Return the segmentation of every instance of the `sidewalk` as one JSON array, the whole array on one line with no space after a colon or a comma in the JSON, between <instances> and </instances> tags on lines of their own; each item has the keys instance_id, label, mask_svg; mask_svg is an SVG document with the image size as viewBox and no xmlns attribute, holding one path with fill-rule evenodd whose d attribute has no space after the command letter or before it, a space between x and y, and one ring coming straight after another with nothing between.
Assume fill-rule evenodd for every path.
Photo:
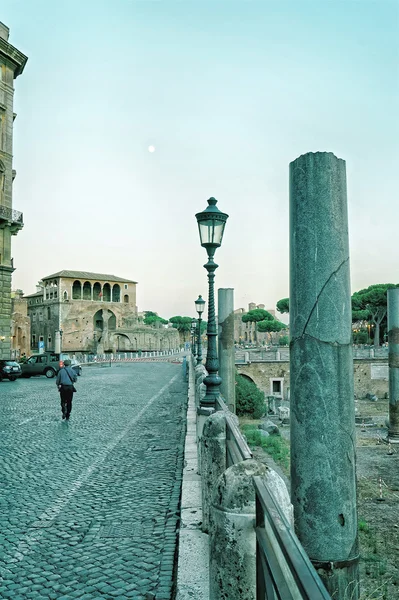
<instances>
[{"instance_id":1,"label":"sidewalk","mask_svg":"<svg viewBox=\"0 0 399 600\"><path fill-rule=\"evenodd\" d=\"M202 515L201 478L197 473L198 469L196 434L195 383L194 369L189 367L189 377L187 421L187 433L185 445L185 455L183 475L181 509L181 523L179 541L177 587L176 600L209 600L209 546L208 535L201 532Z\"/></svg>"}]
</instances>

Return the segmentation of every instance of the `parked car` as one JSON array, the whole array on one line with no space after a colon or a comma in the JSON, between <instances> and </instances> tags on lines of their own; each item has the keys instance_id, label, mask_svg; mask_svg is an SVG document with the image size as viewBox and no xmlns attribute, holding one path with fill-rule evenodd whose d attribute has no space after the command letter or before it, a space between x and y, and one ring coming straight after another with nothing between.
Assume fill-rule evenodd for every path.
<instances>
[{"instance_id":1,"label":"parked car","mask_svg":"<svg viewBox=\"0 0 399 600\"><path fill-rule=\"evenodd\" d=\"M0 381L5 378L7 378L11 381L15 381L22 374L21 367L18 363L13 360L5 360L1 359L0 362Z\"/></svg>"},{"instance_id":2,"label":"parked car","mask_svg":"<svg viewBox=\"0 0 399 600\"><path fill-rule=\"evenodd\" d=\"M62 353L61 354L52 352L43 352L45 353L31 355L26 362L20 365L22 372L22 377L26 377L26 378L37 375L44 375L49 378L51 378L55 376L63 365L63 361L67 359L71 360L68 354ZM81 373L81 364L75 360L71 367L79 376Z\"/></svg>"}]
</instances>

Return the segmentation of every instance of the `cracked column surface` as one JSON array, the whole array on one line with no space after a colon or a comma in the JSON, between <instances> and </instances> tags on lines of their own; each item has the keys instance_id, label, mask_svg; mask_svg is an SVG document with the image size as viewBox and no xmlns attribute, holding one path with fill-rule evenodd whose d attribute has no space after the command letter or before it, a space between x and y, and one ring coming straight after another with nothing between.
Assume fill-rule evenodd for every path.
<instances>
[{"instance_id":1,"label":"cracked column surface","mask_svg":"<svg viewBox=\"0 0 399 600\"><path fill-rule=\"evenodd\" d=\"M392 442L399 443L399 288L388 289L388 330L389 352L389 420L388 439Z\"/></svg>"},{"instance_id":2,"label":"cracked column surface","mask_svg":"<svg viewBox=\"0 0 399 600\"><path fill-rule=\"evenodd\" d=\"M304 154L290 164L290 336L291 422L291 491L297 535L334 599L358 599L358 558L356 497L354 400L348 229L345 161L330 153L319 152Z\"/></svg>"}]
</instances>

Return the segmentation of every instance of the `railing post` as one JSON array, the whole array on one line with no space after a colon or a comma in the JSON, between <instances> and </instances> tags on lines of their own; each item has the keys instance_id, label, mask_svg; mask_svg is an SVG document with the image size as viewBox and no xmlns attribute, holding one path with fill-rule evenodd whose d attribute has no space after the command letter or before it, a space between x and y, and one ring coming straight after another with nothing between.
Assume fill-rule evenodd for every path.
<instances>
[{"instance_id":1,"label":"railing post","mask_svg":"<svg viewBox=\"0 0 399 600\"><path fill-rule=\"evenodd\" d=\"M218 411L207 418L204 425L201 440L201 464L202 486L202 532L207 533L209 529L209 521L210 507L212 495L219 477L226 469L226 419L223 411Z\"/></svg>"},{"instance_id":2,"label":"railing post","mask_svg":"<svg viewBox=\"0 0 399 600\"><path fill-rule=\"evenodd\" d=\"M272 491L276 491L279 499L284 498L284 506L291 506L288 492L282 479L273 471L265 465L253 460L246 460L230 467L220 476L214 491L211 504L209 533L210 537L210 599L215 600L256 600L256 545L255 522L255 492L252 476L260 476ZM286 516L291 520L291 515Z\"/></svg>"}]
</instances>

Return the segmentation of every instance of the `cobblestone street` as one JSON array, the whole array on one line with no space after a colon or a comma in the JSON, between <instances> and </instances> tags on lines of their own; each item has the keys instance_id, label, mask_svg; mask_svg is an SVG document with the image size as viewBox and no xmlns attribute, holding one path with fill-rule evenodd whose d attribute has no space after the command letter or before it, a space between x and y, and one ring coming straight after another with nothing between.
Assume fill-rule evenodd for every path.
<instances>
[{"instance_id":1,"label":"cobblestone street","mask_svg":"<svg viewBox=\"0 0 399 600\"><path fill-rule=\"evenodd\" d=\"M59 397L54 379L40 377L0 382L0 419L1 441L0 472L0 598L29 599L138 599L153 598L166 600L171 597L182 468L187 390L180 364L153 363L115 364L108 368L86 367L78 381L70 422L62 421Z\"/></svg>"}]
</instances>

